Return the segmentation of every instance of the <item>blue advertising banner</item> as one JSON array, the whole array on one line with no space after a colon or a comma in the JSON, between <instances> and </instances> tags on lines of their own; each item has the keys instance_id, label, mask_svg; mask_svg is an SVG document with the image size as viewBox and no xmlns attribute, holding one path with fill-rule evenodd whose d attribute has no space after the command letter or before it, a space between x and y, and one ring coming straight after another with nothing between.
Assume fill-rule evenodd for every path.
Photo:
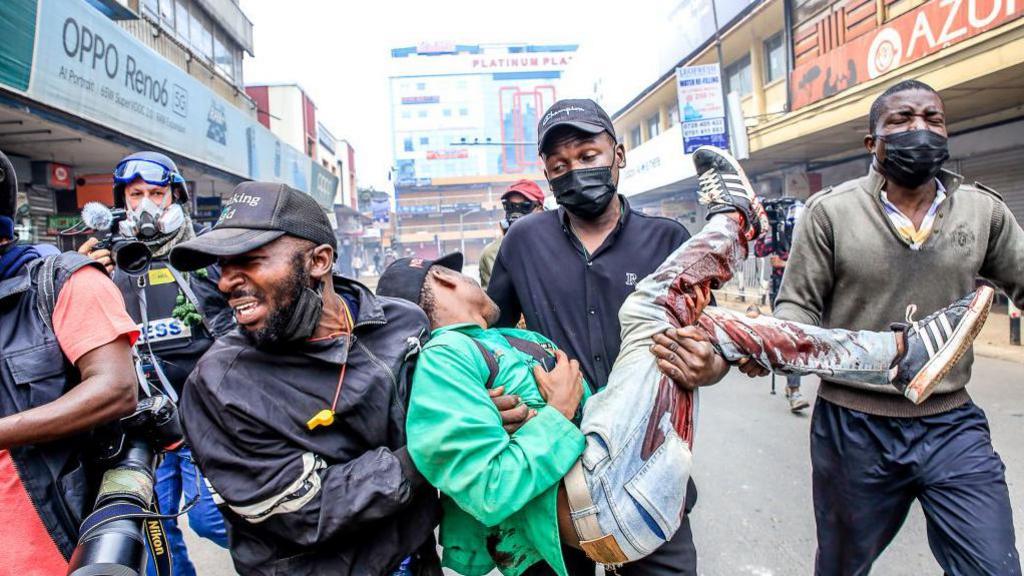
<instances>
[{"instance_id":1,"label":"blue advertising banner","mask_svg":"<svg viewBox=\"0 0 1024 576\"><path fill-rule=\"evenodd\" d=\"M37 6L36 32L30 79L27 88L0 75L0 82L35 100L205 164L245 178L282 182L309 193L312 161L302 153L283 143L266 128L132 36L83 0L39 0ZM0 61L9 49L0 43Z\"/></svg>"},{"instance_id":2,"label":"blue advertising banner","mask_svg":"<svg viewBox=\"0 0 1024 576\"><path fill-rule=\"evenodd\" d=\"M701 145L711 145L725 149L730 148L725 119L726 115L719 65L715 64L678 67L676 71L678 105L684 143L684 154L690 154Z\"/></svg>"}]
</instances>

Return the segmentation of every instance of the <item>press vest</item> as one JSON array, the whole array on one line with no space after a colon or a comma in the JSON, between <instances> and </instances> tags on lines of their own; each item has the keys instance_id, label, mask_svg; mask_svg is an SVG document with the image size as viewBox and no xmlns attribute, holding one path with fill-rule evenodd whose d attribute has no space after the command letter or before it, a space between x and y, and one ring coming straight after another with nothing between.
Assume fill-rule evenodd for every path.
<instances>
[{"instance_id":1,"label":"press vest","mask_svg":"<svg viewBox=\"0 0 1024 576\"><path fill-rule=\"evenodd\" d=\"M145 356L151 351L156 356L175 391L180 395L182 387L201 356L207 351L215 339L200 321L192 325L174 317L174 311L185 294L172 272L170 264L164 260L156 260L145 274L132 276L118 269L112 278L125 299L126 308L130 316L140 327L140 339L136 348ZM179 272L178 276L188 283L194 294L194 274L187 276ZM204 315L203 302L197 300L195 304L199 314ZM157 382L156 375L146 371L152 382ZM147 313L143 317L143 304Z\"/></svg>"}]
</instances>

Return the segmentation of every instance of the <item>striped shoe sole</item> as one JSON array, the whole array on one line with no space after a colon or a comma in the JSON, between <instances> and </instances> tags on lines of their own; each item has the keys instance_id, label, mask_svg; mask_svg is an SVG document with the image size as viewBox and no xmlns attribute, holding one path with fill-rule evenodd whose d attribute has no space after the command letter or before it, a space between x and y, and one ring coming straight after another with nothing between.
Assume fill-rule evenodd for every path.
<instances>
[{"instance_id":1,"label":"striped shoe sole","mask_svg":"<svg viewBox=\"0 0 1024 576\"><path fill-rule=\"evenodd\" d=\"M968 312L953 332L949 340L940 351L927 362L904 391L904 395L917 405L928 399L936 387L972 345L974 340L986 321L993 300L994 290L990 287L984 286L978 290L968 307Z\"/></svg>"}]
</instances>

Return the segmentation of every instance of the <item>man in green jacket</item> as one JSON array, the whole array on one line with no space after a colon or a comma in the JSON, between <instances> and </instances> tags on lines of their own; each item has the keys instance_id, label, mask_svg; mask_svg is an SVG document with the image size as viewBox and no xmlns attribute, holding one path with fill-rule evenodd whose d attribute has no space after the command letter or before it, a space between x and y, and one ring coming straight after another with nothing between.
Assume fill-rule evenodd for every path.
<instances>
[{"instance_id":1,"label":"man in green jacket","mask_svg":"<svg viewBox=\"0 0 1024 576\"><path fill-rule=\"evenodd\" d=\"M755 319L728 310L705 306L710 288L728 280L735 265L746 257L747 243L761 231L760 207L735 161L720 151L704 151L697 159L712 219L704 229L677 249L652 275L641 281L620 312L624 343L606 388L592 398L577 365L543 336L526 330L488 328L498 319L499 309L475 281L461 274L462 256L455 253L434 262L415 258L398 260L381 278L377 293L416 301L428 315L433 333L418 360L412 387L407 424L409 455L422 474L446 496L441 534L445 565L467 576L481 576L497 566L506 576L567 574L561 544L579 547L599 563L617 565L643 558L671 538L682 522L694 429L695 398L662 375L651 351L652 336L670 327L696 325L727 363L747 358L782 372L812 373L878 384L936 381L969 345L991 303L991 289L982 289L913 326L894 331L860 332L815 329L764 317ZM531 409L531 419L509 435L490 397L503 391L517 396ZM928 352L919 335L941 321L956 327L961 335Z\"/></svg>"}]
</instances>

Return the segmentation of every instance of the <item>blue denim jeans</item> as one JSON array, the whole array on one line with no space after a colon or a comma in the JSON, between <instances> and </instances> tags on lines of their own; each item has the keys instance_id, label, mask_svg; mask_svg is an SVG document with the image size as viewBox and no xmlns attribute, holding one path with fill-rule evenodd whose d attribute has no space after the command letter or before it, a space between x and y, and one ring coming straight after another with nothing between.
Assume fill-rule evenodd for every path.
<instances>
[{"instance_id":1,"label":"blue denim jeans","mask_svg":"<svg viewBox=\"0 0 1024 576\"><path fill-rule=\"evenodd\" d=\"M702 231L678 248L654 273L641 281L619 311L623 343L606 387L587 402L581 425L587 445L581 458L583 473L595 507L573 512L576 517L595 514L603 534L612 535L629 562L647 556L671 538L683 521L699 400L697 392L683 391L661 373L650 350L653 336L670 328L697 324L728 363L747 357L781 374L816 374L841 379L883 384L888 383L896 353L896 338L892 333L860 332L824 329L782 321L764 315L754 319L728 309L708 307L699 316L688 296L708 285L716 288L728 281L735 266L746 257L746 242L740 239L738 223L723 215L713 217Z\"/></svg>"},{"instance_id":2,"label":"blue denim jeans","mask_svg":"<svg viewBox=\"0 0 1024 576\"><path fill-rule=\"evenodd\" d=\"M180 509L183 495L186 503L194 499L198 489L199 499L196 505L188 512L189 526L197 534L214 542L224 548L228 547L227 533L223 517L214 503L204 479L191 459L191 453L186 447L178 451L165 454L163 461L156 471L156 491L161 513L166 514L176 514ZM174 520L163 520L173 566L173 576L196 576L196 571L190 559L178 522ZM155 574L152 557L147 560L147 574Z\"/></svg>"}]
</instances>

